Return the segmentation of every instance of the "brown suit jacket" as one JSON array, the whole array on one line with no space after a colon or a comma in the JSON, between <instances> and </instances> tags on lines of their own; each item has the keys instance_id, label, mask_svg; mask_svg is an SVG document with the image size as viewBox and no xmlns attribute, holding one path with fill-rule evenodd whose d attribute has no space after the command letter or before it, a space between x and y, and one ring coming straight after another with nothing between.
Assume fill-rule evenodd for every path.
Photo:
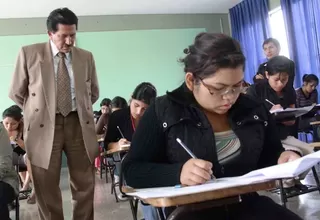
<instances>
[{"instance_id":1,"label":"brown suit jacket","mask_svg":"<svg viewBox=\"0 0 320 220\"><path fill-rule=\"evenodd\" d=\"M24 115L24 138L27 154L32 164L36 166L48 169L53 143L55 126L56 106L56 84L53 61L50 42L30 45L22 48L18 56L10 87L9 96L13 101L23 109ZM90 52L74 47L71 52L72 56L72 66L74 74L77 110L82 130L86 150L92 164L95 158L98 154L97 140L96 138L92 104L98 100L99 92L95 64L93 56Z\"/></svg>"}]
</instances>

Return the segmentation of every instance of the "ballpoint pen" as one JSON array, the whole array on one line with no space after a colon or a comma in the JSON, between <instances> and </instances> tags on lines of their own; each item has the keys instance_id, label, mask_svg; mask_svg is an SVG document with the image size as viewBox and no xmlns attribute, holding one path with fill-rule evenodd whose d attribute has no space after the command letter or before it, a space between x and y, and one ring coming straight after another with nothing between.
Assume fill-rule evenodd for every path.
<instances>
[{"instance_id":1,"label":"ballpoint pen","mask_svg":"<svg viewBox=\"0 0 320 220\"><path fill-rule=\"evenodd\" d=\"M119 126L117 126L117 128L123 139L125 139L125 138Z\"/></svg>"},{"instance_id":2,"label":"ballpoint pen","mask_svg":"<svg viewBox=\"0 0 320 220\"><path fill-rule=\"evenodd\" d=\"M272 105L274 105L272 106L276 105L267 99L264 100L266 101Z\"/></svg>"},{"instance_id":3,"label":"ballpoint pen","mask_svg":"<svg viewBox=\"0 0 320 220\"><path fill-rule=\"evenodd\" d=\"M197 159L197 158L193 153L181 140L182 139L176 138L176 140L180 145L180 146L184 148L185 150L192 158ZM211 179L214 180L216 179L212 173L211 175Z\"/></svg>"}]
</instances>

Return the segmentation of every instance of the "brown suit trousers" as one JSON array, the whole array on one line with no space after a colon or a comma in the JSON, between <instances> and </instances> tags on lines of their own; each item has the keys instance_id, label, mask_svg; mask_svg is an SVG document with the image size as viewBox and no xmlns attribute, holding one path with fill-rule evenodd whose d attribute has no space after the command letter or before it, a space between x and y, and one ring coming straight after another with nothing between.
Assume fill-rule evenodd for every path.
<instances>
[{"instance_id":1,"label":"brown suit trousers","mask_svg":"<svg viewBox=\"0 0 320 220\"><path fill-rule=\"evenodd\" d=\"M64 151L67 157L70 185L72 195L73 213L73 220L93 220L94 216L93 204L94 194L94 187L95 179L94 166L90 161L84 145L83 136L77 112L71 112L68 116L64 117L58 113L56 117L53 146L48 170L32 165L32 169L36 196L41 220L64 220L63 213L61 192L59 187L61 167L62 153Z\"/></svg>"}]
</instances>

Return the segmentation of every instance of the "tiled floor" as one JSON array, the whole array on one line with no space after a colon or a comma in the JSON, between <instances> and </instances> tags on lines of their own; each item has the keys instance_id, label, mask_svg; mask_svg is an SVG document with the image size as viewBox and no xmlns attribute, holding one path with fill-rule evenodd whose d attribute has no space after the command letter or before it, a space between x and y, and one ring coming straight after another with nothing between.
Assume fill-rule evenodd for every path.
<instances>
[{"instance_id":1,"label":"tiled floor","mask_svg":"<svg viewBox=\"0 0 320 220\"><path fill-rule=\"evenodd\" d=\"M105 179L101 180L97 174L97 181L95 195L95 220L132 220L132 217L129 204L128 202L122 202L116 203L114 196L110 194L110 183L108 184L105 183ZM288 205L290 209L297 213L306 220L320 220L320 196L318 192L317 192L301 196L296 199L290 199ZM67 170L63 170L61 176L61 189L63 193L63 203L65 219L70 220L71 218L71 204L70 199L71 195L68 184L68 174ZM28 205L25 200L21 201L20 216L20 220L38 220L37 205ZM273 193L271 196L275 201L279 202L279 197ZM13 210L11 214L13 220L15 220ZM139 214L140 218L141 216L140 212Z\"/></svg>"}]
</instances>

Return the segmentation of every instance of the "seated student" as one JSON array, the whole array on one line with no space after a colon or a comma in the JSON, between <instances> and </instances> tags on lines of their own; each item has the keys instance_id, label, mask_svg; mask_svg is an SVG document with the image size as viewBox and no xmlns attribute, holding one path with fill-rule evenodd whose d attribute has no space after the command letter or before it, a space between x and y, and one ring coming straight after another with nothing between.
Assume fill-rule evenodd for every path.
<instances>
[{"instance_id":1,"label":"seated student","mask_svg":"<svg viewBox=\"0 0 320 220\"><path fill-rule=\"evenodd\" d=\"M279 55L281 48L280 44L278 40L274 38L269 38L264 41L262 46L267 60L270 60L272 58ZM253 79L253 82L256 83L262 82L267 79L266 78L265 71L266 73L266 66L268 61L266 61L260 65L256 74ZM293 61L291 59L290 62L290 70L289 68L290 75L289 82L286 84L290 87L293 87L293 84L295 76L295 66Z\"/></svg>"},{"instance_id":2,"label":"seated student","mask_svg":"<svg viewBox=\"0 0 320 220\"><path fill-rule=\"evenodd\" d=\"M24 144L23 137L23 119L22 110L17 106L11 106L3 112L3 121L2 123L7 131L8 135L10 139L13 150L12 156L13 164L19 166L19 170L27 170L27 172L19 172L19 174L23 183L22 191L28 190L30 186L30 182L32 181L32 175L30 163L27 157ZM36 202L35 192L33 189L30 196L26 195L23 197L28 198L27 203L30 204L35 204Z\"/></svg>"},{"instance_id":3,"label":"seated student","mask_svg":"<svg viewBox=\"0 0 320 220\"><path fill-rule=\"evenodd\" d=\"M12 156L12 150L9 138L5 128L0 122L0 214L1 220L10 220L8 204L12 203L18 194L19 190L19 183L17 174L13 167Z\"/></svg>"},{"instance_id":4,"label":"seated student","mask_svg":"<svg viewBox=\"0 0 320 220\"><path fill-rule=\"evenodd\" d=\"M117 96L111 101L110 105L111 111L107 111L103 113L102 114L97 122L96 127L96 133L99 135L105 134L106 132L107 125L109 116L111 113L118 110L123 109L128 107L127 101L122 97L118 96Z\"/></svg>"},{"instance_id":5,"label":"seated student","mask_svg":"<svg viewBox=\"0 0 320 220\"><path fill-rule=\"evenodd\" d=\"M125 99L119 96L116 96L111 102L110 104L102 105L105 107L109 107L104 109L102 107L101 111L102 113L99 118L96 124L96 134L103 137L104 139L107 130L107 126L110 114L115 111L118 110L129 107ZM100 156L99 156L95 159L95 163L96 171L98 174L101 172L100 165ZM100 147L100 152L102 152L102 150Z\"/></svg>"},{"instance_id":6,"label":"seated student","mask_svg":"<svg viewBox=\"0 0 320 220\"><path fill-rule=\"evenodd\" d=\"M305 74L302 79L303 81L303 86L297 89L296 92L296 106L299 107L304 107L308 106L315 105L318 103L318 93L317 89L316 89L319 83L319 80L317 76L313 74ZM310 122L318 120L315 118L316 112L312 111L307 114L302 116L299 121L299 129L302 131L309 130L311 129Z\"/></svg>"},{"instance_id":7,"label":"seated student","mask_svg":"<svg viewBox=\"0 0 320 220\"><path fill-rule=\"evenodd\" d=\"M290 69L291 61L287 58L283 56L276 56L269 60L266 67L266 76L267 80L261 83L252 85L248 90L247 94L257 98L265 105L268 110L275 110L280 108L284 108L284 109L289 107L294 108L296 100L294 95L295 93L295 89L286 87L290 77ZM308 154L312 152L312 150L308 144L297 139L292 136L291 131L289 126L295 123L295 119L294 121L290 121L280 122L277 123L277 130L282 143L284 148L297 151L300 155L304 155ZM295 184L290 182L285 185L286 188L293 187L300 188L304 189L305 187L298 182L294 185ZM296 190L295 188L291 188L290 190ZM274 105L270 104L273 103Z\"/></svg>"},{"instance_id":8,"label":"seated student","mask_svg":"<svg viewBox=\"0 0 320 220\"><path fill-rule=\"evenodd\" d=\"M238 176L256 169L300 158L297 154L291 151L284 151L276 132L274 122L265 106L251 98L241 93L243 83L245 58L237 41L226 35L220 34L202 33L195 37L194 44L185 50L186 57L180 61L184 64L185 82L178 88L157 99L154 104L149 107L142 118L133 138L130 150L123 164L124 175L128 185L135 188L142 188L172 186L179 184L190 186L202 184L209 180L212 173L216 178ZM227 205L189 213L182 218L186 220L192 219L201 220L212 219L216 220L229 219L254 220L301 219L289 210L277 204L272 199L253 193L242 196L242 203ZM191 159L188 153L176 142L176 138L180 138L199 159ZM168 215L168 209L164 209Z\"/></svg>"},{"instance_id":9,"label":"seated student","mask_svg":"<svg viewBox=\"0 0 320 220\"><path fill-rule=\"evenodd\" d=\"M140 120L146 110L153 101L157 95L157 92L155 88L152 84L147 82L143 82L136 87L132 94L130 105L128 108L121 109L114 112L110 115L107 128L104 145L106 149L111 150L109 149L115 148L120 145L130 144L133 135L140 122ZM152 220L157 219L157 214L155 208L148 206L142 206L143 214L146 220ZM119 163L116 163L116 174L118 174L119 170ZM115 182L119 182L119 177L115 174ZM121 192L118 196L119 200L123 200ZM116 157L117 160L121 159Z\"/></svg>"},{"instance_id":10,"label":"seated student","mask_svg":"<svg viewBox=\"0 0 320 220\"><path fill-rule=\"evenodd\" d=\"M305 74L302 79L303 81L303 86L301 87L296 90L296 103L297 107L304 107L314 105L318 103L318 93L317 89L316 89L319 83L319 80L317 76L313 74Z\"/></svg>"}]
</instances>

